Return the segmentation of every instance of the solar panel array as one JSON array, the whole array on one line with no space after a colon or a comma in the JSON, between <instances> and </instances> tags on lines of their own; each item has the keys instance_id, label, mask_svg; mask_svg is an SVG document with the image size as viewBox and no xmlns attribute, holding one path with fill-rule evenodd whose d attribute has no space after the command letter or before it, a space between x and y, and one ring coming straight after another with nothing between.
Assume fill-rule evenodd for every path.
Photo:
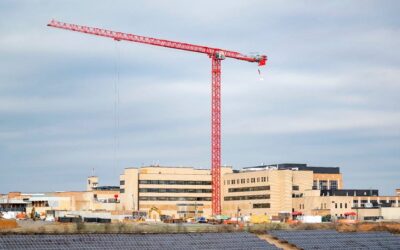
<instances>
[{"instance_id":1,"label":"solar panel array","mask_svg":"<svg viewBox=\"0 0 400 250\"><path fill-rule=\"evenodd\" d=\"M239 233L198 233L176 234L86 234L64 235L0 235L0 249L91 249L95 250L102 249L187 249L279 249L274 246L250 233L241 232Z\"/></svg>"},{"instance_id":2,"label":"solar panel array","mask_svg":"<svg viewBox=\"0 0 400 250\"><path fill-rule=\"evenodd\" d=\"M298 247L304 249L396 249L400 249L400 236L394 235L388 232L355 232L341 233L334 230L307 230L285 231L270 231L269 234L278 238L283 241L286 241L297 246Z\"/></svg>"}]
</instances>

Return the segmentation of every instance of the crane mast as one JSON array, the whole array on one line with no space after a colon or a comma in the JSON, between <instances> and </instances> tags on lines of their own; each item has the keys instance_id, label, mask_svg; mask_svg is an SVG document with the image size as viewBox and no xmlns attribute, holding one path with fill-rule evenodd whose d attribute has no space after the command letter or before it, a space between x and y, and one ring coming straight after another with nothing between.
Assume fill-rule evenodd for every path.
<instances>
[{"instance_id":1,"label":"crane mast","mask_svg":"<svg viewBox=\"0 0 400 250\"><path fill-rule=\"evenodd\" d=\"M212 64L211 75L212 86L211 97L211 165L212 187L212 212L213 216L221 214L221 61L226 58L230 58L250 62L256 62L260 66L264 66L268 58L264 55L249 56L233 51L192 44L173 41L142 36L120 32L97 28L73 24L51 20L47 26L83 33L111 38L117 41L127 41L152 45L193 52L207 54L211 60Z\"/></svg>"}]
</instances>

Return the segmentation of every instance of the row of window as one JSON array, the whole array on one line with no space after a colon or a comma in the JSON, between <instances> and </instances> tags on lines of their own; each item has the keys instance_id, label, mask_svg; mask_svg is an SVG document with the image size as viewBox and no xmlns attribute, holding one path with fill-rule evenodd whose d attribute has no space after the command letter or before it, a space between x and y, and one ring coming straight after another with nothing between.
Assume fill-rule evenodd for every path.
<instances>
[{"instance_id":1,"label":"row of window","mask_svg":"<svg viewBox=\"0 0 400 250\"><path fill-rule=\"evenodd\" d=\"M163 197L145 196L139 196L139 200L144 201L211 201L211 197Z\"/></svg>"},{"instance_id":2,"label":"row of window","mask_svg":"<svg viewBox=\"0 0 400 250\"><path fill-rule=\"evenodd\" d=\"M265 182L269 182L268 177L259 177L255 178L249 178L235 179L224 181L224 185L227 184L227 185L236 184L252 183Z\"/></svg>"},{"instance_id":3,"label":"row of window","mask_svg":"<svg viewBox=\"0 0 400 250\"><path fill-rule=\"evenodd\" d=\"M258 186L254 187L250 187L234 188L230 188L229 187L228 192L242 192L255 191L270 190L270 186Z\"/></svg>"},{"instance_id":4,"label":"row of window","mask_svg":"<svg viewBox=\"0 0 400 250\"><path fill-rule=\"evenodd\" d=\"M227 201L244 200L248 200L263 199L270 199L270 195L268 194L264 195L256 195L240 196L228 196L224 197L224 200Z\"/></svg>"},{"instance_id":5,"label":"row of window","mask_svg":"<svg viewBox=\"0 0 400 250\"><path fill-rule=\"evenodd\" d=\"M255 203L254 205L253 203L253 208L270 208L270 203Z\"/></svg>"},{"instance_id":6,"label":"row of window","mask_svg":"<svg viewBox=\"0 0 400 250\"><path fill-rule=\"evenodd\" d=\"M343 208L343 204L341 203L335 203L335 207L337 210L338 206L338 204L341 206L339 206L341 210ZM347 203L344 203L344 208L347 208Z\"/></svg>"},{"instance_id":7,"label":"row of window","mask_svg":"<svg viewBox=\"0 0 400 250\"><path fill-rule=\"evenodd\" d=\"M179 203L175 205L179 206L202 206L205 204L201 203Z\"/></svg>"},{"instance_id":8,"label":"row of window","mask_svg":"<svg viewBox=\"0 0 400 250\"><path fill-rule=\"evenodd\" d=\"M211 181L192 181L174 180L139 180L139 184L147 184L166 185L211 185Z\"/></svg>"},{"instance_id":9,"label":"row of window","mask_svg":"<svg viewBox=\"0 0 400 250\"><path fill-rule=\"evenodd\" d=\"M197 214L195 213L200 214L201 214L204 212L200 210L198 211L177 211L178 214Z\"/></svg>"},{"instance_id":10,"label":"row of window","mask_svg":"<svg viewBox=\"0 0 400 250\"><path fill-rule=\"evenodd\" d=\"M315 191L316 189L323 190L329 190L327 189L333 190L337 190L338 188L338 184L337 180L330 180L329 183L329 187L328 184L328 180L320 180L319 182L316 180L313 181L313 187L312 187Z\"/></svg>"},{"instance_id":11,"label":"row of window","mask_svg":"<svg viewBox=\"0 0 400 250\"><path fill-rule=\"evenodd\" d=\"M378 200L370 200L369 202L372 203L377 202L375 203L394 203L392 204L396 203L396 200L388 200L390 201L385 200L381 200L378 202ZM368 203L368 201L369 200L362 200L359 202L364 203ZM358 202L358 200L353 200L353 204L357 204Z\"/></svg>"},{"instance_id":12,"label":"row of window","mask_svg":"<svg viewBox=\"0 0 400 250\"><path fill-rule=\"evenodd\" d=\"M211 189L170 189L152 188L139 188L139 192L144 193L183 193L210 193L212 192Z\"/></svg>"}]
</instances>

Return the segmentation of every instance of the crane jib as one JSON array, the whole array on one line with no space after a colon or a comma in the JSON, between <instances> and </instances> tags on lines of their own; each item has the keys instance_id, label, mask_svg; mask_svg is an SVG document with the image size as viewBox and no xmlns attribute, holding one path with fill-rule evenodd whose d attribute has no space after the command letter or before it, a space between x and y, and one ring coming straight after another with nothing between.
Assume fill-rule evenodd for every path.
<instances>
[{"instance_id":1,"label":"crane jib","mask_svg":"<svg viewBox=\"0 0 400 250\"><path fill-rule=\"evenodd\" d=\"M51 20L47 26L89 34L112 38L117 41L122 41L122 40L164 47L194 52L201 53L214 56L218 52L223 53L225 57L230 58L252 62L257 62L261 66L265 65L267 58L265 55L250 56L244 55L238 52L216 48L173 41L163 39L159 39L114 31L98 28L91 27L72 24Z\"/></svg>"}]
</instances>

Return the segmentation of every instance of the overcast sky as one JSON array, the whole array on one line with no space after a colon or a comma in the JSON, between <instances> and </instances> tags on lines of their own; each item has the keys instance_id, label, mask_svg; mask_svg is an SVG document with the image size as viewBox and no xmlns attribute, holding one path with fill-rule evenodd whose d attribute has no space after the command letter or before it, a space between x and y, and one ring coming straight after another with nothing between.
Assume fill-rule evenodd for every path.
<instances>
[{"instance_id":1,"label":"overcast sky","mask_svg":"<svg viewBox=\"0 0 400 250\"><path fill-rule=\"evenodd\" d=\"M260 81L256 64L228 59L222 62L222 162L237 169L261 164L286 163L306 163L312 166L340 166L346 188L377 188L384 194L394 194L394 188L400 188L400 5L398 1L154 1L54 1L21 1L1 0L0 5L0 194L12 191L36 192L85 189L85 178L94 170L102 185L119 185L118 177L125 168L152 164L210 168L210 78L211 62L206 55L113 40L47 27L47 22L53 18L61 21L233 50L244 53L265 53L269 58L268 64L262 71L264 80Z\"/></svg>"}]
</instances>

